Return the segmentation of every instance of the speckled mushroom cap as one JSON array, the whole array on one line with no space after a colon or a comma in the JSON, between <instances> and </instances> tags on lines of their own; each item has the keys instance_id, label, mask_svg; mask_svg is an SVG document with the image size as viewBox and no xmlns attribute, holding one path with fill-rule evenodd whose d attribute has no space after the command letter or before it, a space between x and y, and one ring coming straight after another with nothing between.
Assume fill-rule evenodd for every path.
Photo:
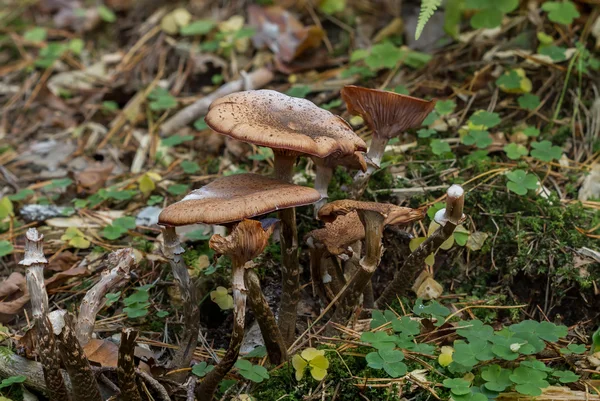
<instances>
[{"instance_id":1,"label":"speckled mushroom cap","mask_svg":"<svg viewBox=\"0 0 600 401\"><path fill-rule=\"evenodd\" d=\"M311 204L321 199L321 195L315 189L296 185L255 174L240 174L220 178L190 193L180 201L169 206L163 210L159 216L159 224L169 226L179 226L199 223L210 224L225 224L269 213L278 210Z\"/></svg>"},{"instance_id":2,"label":"speckled mushroom cap","mask_svg":"<svg viewBox=\"0 0 600 401\"><path fill-rule=\"evenodd\" d=\"M305 238L311 237L314 241L322 243L330 254L335 255L339 255L346 252L349 245L365 238L365 232L364 227L356 211L353 211L345 215L340 216L330 223L326 223L324 228L314 230L308 233Z\"/></svg>"},{"instance_id":3,"label":"speckled mushroom cap","mask_svg":"<svg viewBox=\"0 0 600 401\"><path fill-rule=\"evenodd\" d=\"M336 220L337 216L346 215L355 211L364 210L377 212L385 217L384 225L405 225L424 218L426 213L426 208L414 209L386 203L369 202L365 202L345 199L332 202L325 205L319 210L319 218L326 222L330 222Z\"/></svg>"},{"instance_id":4,"label":"speckled mushroom cap","mask_svg":"<svg viewBox=\"0 0 600 401\"><path fill-rule=\"evenodd\" d=\"M433 110L436 100L428 101L410 96L398 94L393 92L348 85L341 89L341 95L347 106L348 110L351 114L362 116L377 136L390 139L409 129L420 126L429 113Z\"/></svg>"},{"instance_id":5,"label":"speckled mushroom cap","mask_svg":"<svg viewBox=\"0 0 600 401\"><path fill-rule=\"evenodd\" d=\"M307 154L323 158L335 154L339 157L366 150L366 143L357 136L346 121L305 99L291 97L273 90L253 90L234 93L215 100L211 105L204 121L215 131L241 141L272 148Z\"/></svg>"}]
</instances>

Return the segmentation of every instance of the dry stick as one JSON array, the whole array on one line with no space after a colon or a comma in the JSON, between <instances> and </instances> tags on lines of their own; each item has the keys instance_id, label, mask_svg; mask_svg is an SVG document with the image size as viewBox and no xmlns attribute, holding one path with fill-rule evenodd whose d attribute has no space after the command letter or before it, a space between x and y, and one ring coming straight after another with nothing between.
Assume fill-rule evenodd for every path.
<instances>
[{"instance_id":1,"label":"dry stick","mask_svg":"<svg viewBox=\"0 0 600 401\"><path fill-rule=\"evenodd\" d=\"M223 358L205 378L197 388L196 393L198 400L205 401L211 401L218 385L231 369L237 360L244 335L246 298L246 290L244 282L244 264L232 257L232 283L234 303L234 319L232 335L229 346Z\"/></svg>"},{"instance_id":2,"label":"dry stick","mask_svg":"<svg viewBox=\"0 0 600 401\"><path fill-rule=\"evenodd\" d=\"M175 353L171 362L171 366L176 369L189 367L195 349L197 344L200 327L200 314L197 297L197 293L195 288L192 284L187 268L182 256L184 250L181 246L174 227L165 227L163 231L164 242L163 251L164 256L168 259L175 279L179 286L183 305L184 323L184 328L183 337L180 343L180 347ZM188 371L185 371L174 375L173 379L182 382L184 381Z\"/></svg>"},{"instance_id":3,"label":"dry stick","mask_svg":"<svg viewBox=\"0 0 600 401\"><path fill-rule=\"evenodd\" d=\"M124 328L121 333L121 339L118 356L118 369L117 367L118 382L121 393L121 398L125 401L142 401L142 399L137 386L134 356L135 345L138 334L138 332L130 328Z\"/></svg>"},{"instance_id":4,"label":"dry stick","mask_svg":"<svg viewBox=\"0 0 600 401\"><path fill-rule=\"evenodd\" d=\"M34 228L30 228L26 234L25 252L23 260L19 264L27 267L26 274L26 281L31 301L32 313L35 325L35 339L37 343L38 352L42 365L44 378L49 395L51 401L60 401L69 399L68 393L60 366L60 359L51 325L47 318L48 308L48 299L44 284L43 267L48 263L43 252L43 236Z\"/></svg>"},{"instance_id":5,"label":"dry stick","mask_svg":"<svg viewBox=\"0 0 600 401\"><path fill-rule=\"evenodd\" d=\"M87 292L82 301L79 311L76 336L83 347L88 343L92 335L97 314L104 307L106 300L105 296L108 292L120 287L129 281L129 272L135 261L134 251L130 248L125 248L111 253L108 257L108 264L115 267L110 270L105 270L102 274L101 280Z\"/></svg>"},{"instance_id":6,"label":"dry stick","mask_svg":"<svg viewBox=\"0 0 600 401\"><path fill-rule=\"evenodd\" d=\"M78 401L103 401L98 384L84 351L76 337L74 325L71 317L65 310L58 310L51 313L49 317L53 327L53 331L58 340L58 346L61 356L62 361L70 377L73 384L73 391L74 399Z\"/></svg>"},{"instance_id":7,"label":"dry stick","mask_svg":"<svg viewBox=\"0 0 600 401\"><path fill-rule=\"evenodd\" d=\"M439 248L454 232L456 225L448 221L445 225L440 227L417 248L409 255L404 263L394 276L394 278L389 284L376 302L374 306L378 309L384 308L399 296L406 295L417 277L421 272L425 259L433 252Z\"/></svg>"},{"instance_id":8,"label":"dry stick","mask_svg":"<svg viewBox=\"0 0 600 401\"><path fill-rule=\"evenodd\" d=\"M256 273L251 269L246 269L244 278L245 284L248 290L248 302L254 314L261 331L269 357L271 363L278 365L287 360L287 349L273 313L266 300L262 292L259 279Z\"/></svg>"},{"instance_id":9,"label":"dry stick","mask_svg":"<svg viewBox=\"0 0 600 401\"><path fill-rule=\"evenodd\" d=\"M44 368L42 363L26 359L15 354L8 354L0 356L0 377L8 377L20 375L27 377L24 383L27 388L44 393L50 393L50 389L45 376ZM57 369L56 372L61 373L63 377L65 386L67 390L65 393L65 398L51 398L58 401L68 400L67 395L71 388L71 384L69 378L63 370ZM42 360L41 354L40 359Z\"/></svg>"},{"instance_id":10,"label":"dry stick","mask_svg":"<svg viewBox=\"0 0 600 401\"><path fill-rule=\"evenodd\" d=\"M381 214L373 211L359 210L359 214L365 227L366 241L365 247L366 249L364 258L361 259L356 272L350 280L350 284L346 288L339 301L334 314L330 321L331 322L344 325L352 313L355 307L359 304L360 298L368 284L371 282L371 278L377 267L380 261L382 250L381 244L385 217ZM335 331L334 325L329 325L326 330L326 335L333 335Z\"/></svg>"},{"instance_id":11,"label":"dry stick","mask_svg":"<svg viewBox=\"0 0 600 401\"><path fill-rule=\"evenodd\" d=\"M226 95L242 90L248 86L255 88L259 88L263 87L273 80L274 75L268 68L261 68L240 79L227 83L214 92L180 111L168 120L162 125L161 130L164 135L170 134L185 126L200 117L206 114L211 103L215 100Z\"/></svg>"}]
</instances>

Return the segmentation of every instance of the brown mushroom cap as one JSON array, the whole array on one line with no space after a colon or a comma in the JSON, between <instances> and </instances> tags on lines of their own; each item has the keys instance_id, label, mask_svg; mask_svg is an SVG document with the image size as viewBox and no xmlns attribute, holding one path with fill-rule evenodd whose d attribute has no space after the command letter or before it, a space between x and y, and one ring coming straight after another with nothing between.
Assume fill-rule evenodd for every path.
<instances>
[{"instance_id":1,"label":"brown mushroom cap","mask_svg":"<svg viewBox=\"0 0 600 401\"><path fill-rule=\"evenodd\" d=\"M204 121L215 131L238 140L276 149L286 150L316 156L321 158L334 154L341 156L350 155L357 151L366 151L366 144L343 119L317 106L306 99L296 98L271 90L252 90L230 94L214 101L211 105Z\"/></svg>"},{"instance_id":2,"label":"brown mushroom cap","mask_svg":"<svg viewBox=\"0 0 600 401\"><path fill-rule=\"evenodd\" d=\"M240 174L220 178L190 193L180 201L169 206L163 210L159 216L159 225L178 226L200 223L209 224L225 224L269 213L278 210L311 204L321 199L321 195L315 189L296 185L255 174Z\"/></svg>"},{"instance_id":3,"label":"brown mushroom cap","mask_svg":"<svg viewBox=\"0 0 600 401\"><path fill-rule=\"evenodd\" d=\"M330 156L322 158L313 157L313 161L318 165L322 165L326 167L333 168L340 166L346 167L347 169L354 170L367 171L367 163L364 152L356 152L352 154L341 157L336 157Z\"/></svg>"},{"instance_id":4,"label":"brown mushroom cap","mask_svg":"<svg viewBox=\"0 0 600 401\"><path fill-rule=\"evenodd\" d=\"M351 114L362 116L377 136L390 139L411 128L419 127L435 106L436 100L429 101L388 91L360 87L347 84L341 91L341 95L347 106L348 110Z\"/></svg>"},{"instance_id":5,"label":"brown mushroom cap","mask_svg":"<svg viewBox=\"0 0 600 401\"><path fill-rule=\"evenodd\" d=\"M336 220L337 216L346 215L352 212L361 210L378 212L385 217L384 225L405 225L423 219L426 213L426 208L414 209L386 203L369 202L365 202L345 199L332 202L325 205L319 210L319 218L326 222L330 222Z\"/></svg>"},{"instance_id":6,"label":"brown mushroom cap","mask_svg":"<svg viewBox=\"0 0 600 401\"><path fill-rule=\"evenodd\" d=\"M345 215L340 216L336 219L329 223L326 223L324 228L317 229L310 232L306 235L306 238L312 237L314 241L322 243L332 255L338 255L346 252L349 245L359 240L364 239L365 235L364 227L356 211L353 211Z\"/></svg>"}]
</instances>

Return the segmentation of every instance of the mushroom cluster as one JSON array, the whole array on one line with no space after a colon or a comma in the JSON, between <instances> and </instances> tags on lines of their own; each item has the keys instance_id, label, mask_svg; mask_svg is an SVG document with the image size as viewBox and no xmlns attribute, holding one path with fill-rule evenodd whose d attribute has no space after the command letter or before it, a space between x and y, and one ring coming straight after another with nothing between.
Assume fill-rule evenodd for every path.
<instances>
[{"instance_id":1,"label":"mushroom cluster","mask_svg":"<svg viewBox=\"0 0 600 401\"><path fill-rule=\"evenodd\" d=\"M297 305L300 299L300 247L297 230L295 208L314 203L314 214L325 226L310 232L304 239L310 252L310 269L314 294L319 296L333 323L345 324L360 304L367 308L384 305L390 295L402 294L414 281L412 275L421 271L424 258L439 246L439 241L450 234L462 218L463 189L454 185L448 192L449 205L437 218L441 228L408 257L404 265L396 274L392 289L386 288L385 297L375 300L371 280L383 253L382 234L386 226L405 226L424 218L426 208L414 209L391 204L353 200L339 200L327 204L327 190L336 166L358 171L352 191L353 199L360 198L370 176L380 162L389 139L421 124L436 103L388 92L347 85L341 92L351 113L361 115L374 132L369 148L345 120L307 100L288 96L272 90L253 90L234 93L213 101L205 118L209 127L216 132L242 142L272 148L274 155L274 178L249 173L222 177L190 193L180 201L165 208L159 216L159 222L163 227L164 244L163 251L171 266L185 305L186 326L181 345L174 358L173 367L188 367L198 338L199 324L198 298L182 257L183 251L174 227L199 223L226 226L227 236L214 234L208 244L216 253L231 258L234 320L231 340L225 355L196 389L198 399L211 400L218 384L234 365L239 355L245 328L245 311L247 302L259 325L271 363L278 364L287 360L288 349L296 338ZM281 250L281 299L276 318L263 296L253 260L261 254L267 245L277 223ZM311 158L316 168L314 188L292 184L295 162L302 156ZM410 270L411 279L403 279L406 269ZM279 219L265 218L276 211Z\"/></svg>"}]
</instances>

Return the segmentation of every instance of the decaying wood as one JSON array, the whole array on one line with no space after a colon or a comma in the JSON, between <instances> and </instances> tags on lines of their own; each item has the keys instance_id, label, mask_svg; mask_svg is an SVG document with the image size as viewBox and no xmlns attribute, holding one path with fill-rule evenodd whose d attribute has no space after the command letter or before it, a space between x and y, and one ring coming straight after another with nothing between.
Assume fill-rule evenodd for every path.
<instances>
[{"instance_id":1,"label":"decaying wood","mask_svg":"<svg viewBox=\"0 0 600 401\"><path fill-rule=\"evenodd\" d=\"M118 367L117 371L119 387L123 401L141 401L142 399L137 385L134 356L135 345L138 334L137 331L128 328L121 331L121 340L119 348L118 361Z\"/></svg>"},{"instance_id":2,"label":"decaying wood","mask_svg":"<svg viewBox=\"0 0 600 401\"><path fill-rule=\"evenodd\" d=\"M80 401L103 401L98 384L84 351L76 337L74 325L71 316L65 311L59 310L51 313L49 317L52 324L53 330L58 342L58 346L63 364L65 367L73 384L73 395L75 400Z\"/></svg>"},{"instance_id":3,"label":"decaying wood","mask_svg":"<svg viewBox=\"0 0 600 401\"><path fill-rule=\"evenodd\" d=\"M2 354L0 357L0 377L8 377L22 375L26 377L24 384L27 388L44 393L50 393L45 380L42 363L24 358L15 354ZM65 386L67 390L66 395L71 389L71 382L66 372L59 368L56 372L62 375ZM63 400L67 400L69 398L63 398Z\"/></svg>"},{"instance_id":4,"label":"decaying wood","mask_svg":"<svg viewBox=\"0 0 600 401\"><path fill-rule=\"evenodd\" d=\"M35 333L34 338L37 346L36 348L42 363L44 378L50 400L55 401L69 400L69 396L60 367L60 359L51 324L48 319L48 298L45 288L43 272L44 266L48 264L43 251L43 236L34 228L30 228L26 234L26 239L24 259L19 264L26 267L26 278L28 290L30 295L32 314L35 325L33 329Z\"/></svg>"},{"instance_id":5,"label":"decaying wood","mask_svg":"<svg viewBox=\"0 0 600 401\"><path fill-rule=\"evenodd\" d=\"M163 231L164 242L163 251L164 256L168 259L170 265L175 279L179 286L183 305L184 323L184 329L183 336L178 349L175 353L171 362L171 367L176 369L189 367L198 339L200 320L200 313L198 305L196 288L193 285L186 265L182 257L184 250L181 246L174 227L165 227ZM182 382L188 374L184 373L174 375L173 379Z\"/></svg>"},{"instance_id":6,"label":"decaying wood","mask_svg":"<svg viewBox=\"0 0 600 401\"><path fill-rule=\"evenodd\" d=\"M164 135L172 134L181 128L206 114L211 103L215 100L226 95L246 89L256 89L261 88L268 84L273 79L274 75L268 68L261 68L236 81L232 81L222 86L216 91L181 110L162 125L161 130Z\"/></svg>"},{"instance_id":7,"label":"decaying wood","mask_svg":"<svg viewBox=\"0 0 600 401\"><path fill-rule=\"evenodd\" d=\"M77 327L77 337L81 345L84 346L88 343L92 335L97 314L106 303L106 294L122 286L130 280L129 272L135 262L134 251L130 248L124 248L111 253L108 257L108 264L115 267L104 272L99 282L90 289L84 297L80 306Z\"/></svg>"}]
</instances>

